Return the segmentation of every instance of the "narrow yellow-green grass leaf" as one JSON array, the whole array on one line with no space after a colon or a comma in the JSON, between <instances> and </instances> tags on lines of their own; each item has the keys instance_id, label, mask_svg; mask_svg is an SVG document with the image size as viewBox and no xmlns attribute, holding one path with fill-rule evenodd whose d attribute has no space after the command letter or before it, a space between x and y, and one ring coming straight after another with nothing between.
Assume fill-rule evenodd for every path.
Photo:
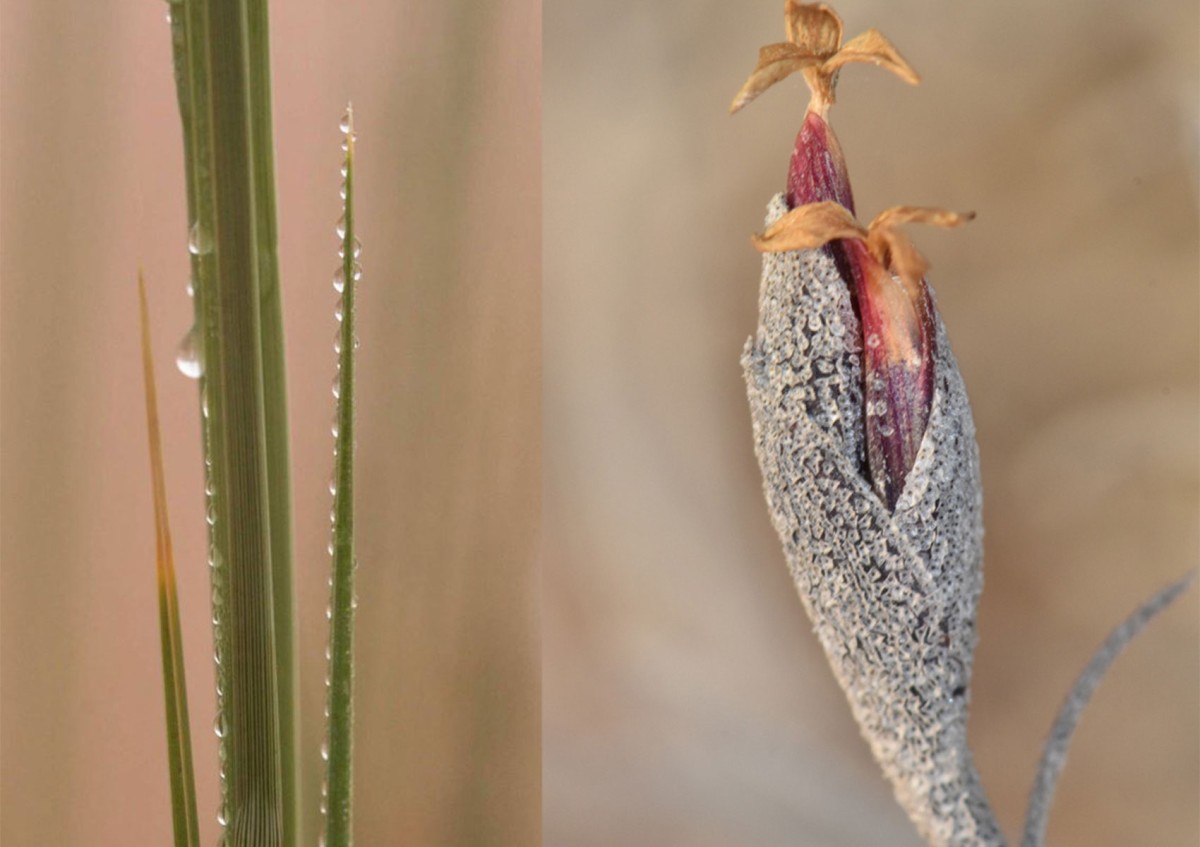
<instances>
[{"instance_id":1,"label":"narrow yellow-green grass leaf","mask_svg":"<svg viewBox=\"0 0 1200 847\"><path fill-rule=\"evenodd\" d=\"M350 847L352 841L353 776L354 620L357 601L354 584L356 566L354 535L353 461L355 440L354 373L357 343L355 299L361 268L358 260L360 251L354 223L354 161L355 139L352 105L348 107L340 125L344 136L344 211L337 227L342 238L341 265L335 273L334 286L342 293L336 315L341 322L339 338L335 442L331 596L330 601L330 653L327 733L322 752L327 764L322 807L325 811L325 847Z\"/></svg>"},{"instance_id":2,"label":"narrow yellow-green grass leaf","mask_svg":"<svg viewBox=\"0 0 1200 847\"><path fill-rule=\"evenodd\" d=\"M175 847L199 847L199 835L186 689L186 683L171 540L167 508L154 370L151 351L149 322L144 281L139 269L138 286L142 353L155 524L158 595L169 767Z\"/></svg>"}]
</instances>

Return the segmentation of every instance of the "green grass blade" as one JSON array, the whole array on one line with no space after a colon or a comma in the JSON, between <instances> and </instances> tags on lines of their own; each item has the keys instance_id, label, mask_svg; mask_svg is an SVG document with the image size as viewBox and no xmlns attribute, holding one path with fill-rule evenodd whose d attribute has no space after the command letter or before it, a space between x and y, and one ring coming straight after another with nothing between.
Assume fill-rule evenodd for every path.
<instances>
[{"instance_id":1,"label":"green grass blade","mask_svg":"<svg viewBox=\"0 0 1200 847\"><path fill-rule=\"evenodd\" d=\"M222 383L218 336L218 308L212 235L214 223L210 118L211 107L208 38L208 7L206 2L177 2L170 5L173 58L183 136L188 219L188 240L194 296L195 330L198 335L202 369L199 384L201 403L201 431L205 470L205 508L210 521L208 561L212 588L213 626L220 784L219 819L224 826L230 810L230 785L234 780L231 735L226 731L230 685L229 660L231 650L225 610L228 605L229 565L228 523L215 520L222 496L226 490L223 428L215 423L223 420L223 398L217 387Z\"/></svg>"},{"instance_id":2,"label":"green grass blade","mask_svg":"<svg viewBox=\"0 0 1200 847\"><path fill-rule=\"evenodd\" d=\"M142 352L148 435L155 518L157 577L168 753L175 847L199 847L199 833L182 642L167 505L155 382L144 280L139 270L138 286Z\"/></svg>"},{"instance_id":3,"label":"green grass blade","mask_svg":"<svg viewBox=\"0 0 1200 847\"><path fill-rule=\"evenodd\" d=\"M342 287L338 315L341 321L339 349L335 443L331 597L330 602L330 651L327 734L323 755L327 762L323 808L325 812L326 847L349 847L352 843L353 745L354 647L355 579L353 464L355 437L354 381L355 351L357 345L355 305L357 284L361 275L354 221L354 160L355 138L352 107L348 107L341 126L345 136L344 185L344 213L339 225L342 237L342 263L335 276L335 287Z\"/></svg>"},{"instance_id":4,"label":"green grass blade","mask_svg":"<svg viewBox=\"0 0 1200 847\"><path fill-rule=\"evenodd\" d=\"M297 650L296 598L293 573L290 460L285 364L282 295L279 279L278 242L274 179L274 162L268 8L266 0L249 0L247 8L250 114L252 155L254 160L256 234L258 242L261 338L264 406L267 440L268 491L279 722L284 844L303 844L299 800L300 777L298 751L300 746L299 681Z\"/></svg>"},{"instance_id":5,"label":"green grass blade","mask_svg":"<svg viewBox=\"0 0 1200 847\"><path fill-rule=\"evenodd\" d=\"M290 498L287 475L287 428L282 406L283 355L281 326L264 330L263 267L268 268L270 296L279 298L275 251L273 169L269 123L257 118L263 100L255 85L269 86L269 77L263 77L265 34L252 33L251 19L265 27L265 5L253 13L256 0L193 0L173 8L173 39L185 140L197 321L203 356L201 387L210 530L222 785L221 819L230 847L293 844L295 813L294 766L285 778L285 762L295 762L293 613L290 601L276 611L276 565L285 569L283 596L290 598ZM268 381L272 386L271 413L266 399ZM175 17L181 18L182 33L174 34ZM274 562L275 549L282 544L281 563Z\"/></svg>"}]
</instances>

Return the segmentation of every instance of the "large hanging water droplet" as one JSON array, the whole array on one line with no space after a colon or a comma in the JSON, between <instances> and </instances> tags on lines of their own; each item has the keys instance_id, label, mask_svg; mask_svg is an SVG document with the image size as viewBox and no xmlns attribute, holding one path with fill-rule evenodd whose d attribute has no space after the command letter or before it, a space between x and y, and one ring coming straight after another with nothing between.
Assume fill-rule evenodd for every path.
<instances>
[{"instance_id":1,"label":"large hanging water droplet","mask_svg":"<svg viewBox=\"0 0 1200 847\"><path fill-rule=\"evenodd\" d=\"M228 826L229 820L228 806L224 800L222 800L219 805L217 815L217 822L223 827Z\"/></svg>"},{"instance_id":2,"label":"large hanging water droplet","mask_svg":"<svg viewBox=\"0 0 1200 847\"><path fill-rule=\"evenodd\" d=\"M346 234L346 221L344 213L339 219L335 227L335 233L339 239L344 239Z\"/></svg>"},{"instance_id":3,"label":"large hanging water droplet","mask_svg":"<svg viewBox=\"0 0 1200 847\"><path fill-rule=\"evenodd\" d=\"M193 224L189 233L188 246L189 252L194 255L204 255L211 252L213 248L211 236L205 228L201 227L199 220Z\"/></svg>"},{"instance_id":4,"label":"large hanging water droplet","mask_svg":"<svg viewBox=\"0 0 1200 847\"><path fill-rule=\"evenodd\" d=\"M344 303L340 297L336 306L334 315L336 320L340 322L344 320Z\"/></svg>"},{"instance_id":5,"label":"large hanging water droplet","mask_svg":"<svg viewBox=\"0 0 1200 847\"><path fill-rule=\"evenodd\" d=\"M192 379L198 379L203 373L203 364L201 352L199 334L194 325L185 335L178 347L176 357L176 364L180 372L185 376Z\"/></svg>"},{"instance_id":6,"label":"large hanging water droplet","mask_svg":"<svg viewBox=\"0 0 1200 847\"><path fill-rule=\"evenodd\" d=\"M344 291L346 281L345 276L344 267L340 266L336 270L333 279L333 287L336 292L340 294Z\"/></svg>"},{"instance_id":7,"label":"large hanging water droplet","mask_svg":"<svg viewBox=\"0 0 1200 847\"><path fill-rule=\"evenodd\" d=\"M228 732L228 726L224 712L218 712L214 721L214 734L219 738L225 738Z\"/></svg>"},{"instance_id":8,"label":"large hanging water droplet","mask_svg":"<svg viewBox=\"0 0 1200 847\"><path fill-rule=\"evenodd\" d=\"M362 277L362 267L359 262L355 261L352 267L352 278L355 283L359 282Z\"/></svg>"}]
</instances>

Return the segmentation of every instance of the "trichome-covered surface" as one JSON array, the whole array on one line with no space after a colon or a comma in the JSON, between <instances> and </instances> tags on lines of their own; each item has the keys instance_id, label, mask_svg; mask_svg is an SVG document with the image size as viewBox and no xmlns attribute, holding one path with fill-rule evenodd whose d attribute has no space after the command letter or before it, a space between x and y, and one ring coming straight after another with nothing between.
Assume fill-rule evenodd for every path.
<instances>
[{"instance_id":1,"label":"trichome-covered surface","mask_svg":"<svg viewBox=\"0 0 1200 847\"><path fill-rule=\"evenodd\" d=\"M966 735L971 661L976 641L975 616L982 585L982 525L978 451L965 389L939 317L936 321L935 393L926 435L893 513L889 514L863 476L862 342L848 290L827 248L764 254L759 328L742 356L758 454L772 519L783 543L794 580L835 675L846 692L855 717L900 802L924 837L934 845L997 845L1003 843L972 762ZM768 226L788 211L781 194L768 206Z\"/></svg>"}]
</instances>

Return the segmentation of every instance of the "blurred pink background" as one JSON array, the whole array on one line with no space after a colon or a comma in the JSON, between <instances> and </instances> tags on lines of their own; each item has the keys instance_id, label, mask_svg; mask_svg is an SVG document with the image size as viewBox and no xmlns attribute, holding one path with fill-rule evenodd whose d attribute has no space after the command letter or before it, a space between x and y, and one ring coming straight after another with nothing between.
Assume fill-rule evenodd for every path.
<instances>
[{"instance_id":1,"label":"blurred pink background","mask_svg":"<svg viewBox=\"0 0 1200 847\"><path fill-rule=\"evenodd\" d=\"M316 809L324 661L334 321L340 115L353 98L359 130L357 197L365 273L360 299L358 541L359 546L357 832L363 844L536 844L540 827L540 743L535 548L540 486L540 3L522 0L487 3L271 3L278 190L294 463L307 800ZM141 263L148 281L183 621L204 844L217 843L211 652L196 386L174 370L174 348L190 324L182 154L164 3L3 2L3 319L2 840L9 845L169 844L170 831L149 476L137 331L136 272ZM314 817L305 843L317 841Z\"/></svg>"},{"instance_id":2,"label":"blurred pink background","mask_svg":"<svg viewBox=\"0 0 1200 847\"><path fill-rule=\"evenodd\" d=\"M749 244L771 195L782 189L789 154L808 96L800 78L786 80L732 119L725 112L763 44L783 40L782 0L545 4L545 252L544 799L546 844L774 847L919 843L862 742L800 606L764 506L738 358L754 326L760 260ZM958 232L913 227L975 405L985 483L987 562L973 690L972 745L1000 821L1011 836L1018 832L1042 739L1067 688L1099 642L1138 603L1198 562L1198 463L1198 7L1173 0L990 4L838 2L848 37L877 26L925 77L917 89L869 66L844 69L831 120L843 144L862 218L899 203L978 210L978 220ZM1200 828L1198 593L1194 588L1121 657L1079 728L1051 818L1049 844L1106 847L1195 845Z\"/></svg>"}]
</instances>

